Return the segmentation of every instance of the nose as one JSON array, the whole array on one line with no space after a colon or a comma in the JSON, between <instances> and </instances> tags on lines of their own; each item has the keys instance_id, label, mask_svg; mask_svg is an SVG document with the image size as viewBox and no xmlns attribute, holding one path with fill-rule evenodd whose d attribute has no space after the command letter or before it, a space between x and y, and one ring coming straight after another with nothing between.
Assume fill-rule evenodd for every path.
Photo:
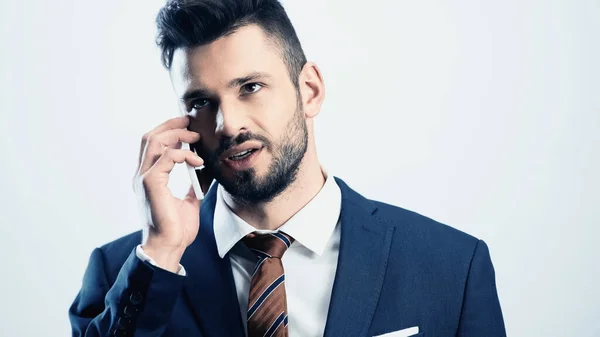
<instances>
[{"instance_id":1,"label":"nose","mask_svg":"<svg viewBox=\"0 0 600 337\"><path fill-rule=\"evenodd\" d=\"M235 107L234 105L228 105L220 104L216 116L216 123L215 134L219 136L226 137L233 137L240 133L243 130L247 128L245 116L240 109Z\"/></svg>"}]
</instances>

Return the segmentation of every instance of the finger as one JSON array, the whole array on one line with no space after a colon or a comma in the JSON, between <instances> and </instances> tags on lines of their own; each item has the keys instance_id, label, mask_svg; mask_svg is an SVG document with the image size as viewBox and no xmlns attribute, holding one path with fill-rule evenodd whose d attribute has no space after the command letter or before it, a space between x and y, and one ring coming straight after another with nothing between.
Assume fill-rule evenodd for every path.
<instances>
[{"instance_id":1,"label":"finger","mask_svg":"<svg viewBox=\"0 0 600 337\"><path fill-rule=\"evenodd\" d=\"M144 152L140 169L140 173L142 174L154 165L154 164L164 152L166 148L176 149L180 148L182 142L189 143L197 143L200 139L200 135L195 132L183 129L171 129L155 135L149 138Z\"/></svg>"},{"instance_id":2,"label":"finger","mask_svg":"<svg viewBox=\"0 0 600 337\"><path fill-rule=\"evenodd\" d=\"M170 119L159 125L150 131L143 135L141 142L139 155L138 162L138 172L142 161L143 156L146 146L148 139L157 134L163 132L167 130L176 129L181 129L185 128L189 125L190 121L189 116L186 115Z\"/></svg>"},{"instance_id":3,"label":"finger","mask_svg":"<svg viewBox=\"0 0 600 337\"><path fill-rule=\"evenodd\" d=\"M154 171L153 173L161 176L168 175L172 170L175 164L185 162L189 164L194 167L201 166L205 163L198 155L193 152L189 150L181 149L173 149L167 148L164 152L152 167L149 171Z\"/></svg>"},{"instance_id":4,"label":"finger","mask_svg":"<svg viewBox=\"0 0 600 337\"><path fill-rule=\"evenodd\" d=\"M181 142L190 143L195 143L199 141L201 137L199 133L185 129L171 129L155 135L150 137L147 141L147 148L149 147L153 149L161 149L164 147L168 147L175 148L176 145Z\"/></svg>"},{"instance_id":5,"label":"finger","mask_svg":"<svg viewBox=\"0 0 600 337\"><path fill-rule=\"evenodd\" d=\"M167 148L163 154L149 170L140 176L142 179L143 188L149 196L158 193L160 194L168 190L169 175L176 163L182 163L186 162L191 165L202 166L204 162L201 158L194 153L188 150L178 149L169 149Z\"/></svg>"}]
</instances>

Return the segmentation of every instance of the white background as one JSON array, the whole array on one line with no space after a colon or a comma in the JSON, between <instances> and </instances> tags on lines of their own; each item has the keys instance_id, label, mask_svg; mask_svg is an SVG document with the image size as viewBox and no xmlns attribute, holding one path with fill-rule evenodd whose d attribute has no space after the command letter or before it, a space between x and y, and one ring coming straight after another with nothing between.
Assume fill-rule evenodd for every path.
<instances>
[{"instance_id":1,"label":"white background","mask_svg":"<svg viewBox=\"0 0 600 337\"><path fill-rule=\"evenodd\" d=\"M484 239L489 245L497 273L498 288L509 337L600 336L600 213L600 154L600 1L486 1L286 0L285 5L310 60L316 61L323 73L327 90L326 102L316 122L319 154L326 168L366 196L411 209ZM0 123L0 265L2 269L0 307L2 336L69 336L68 309L77 292L92 248L139 229L140 221L131 184L142 134L168 118L177 116L176 100L154 44L154 18L163 0L139 1L14 0L1 2ZM188 182L184 169L175 170L173 187L179 194Z\"/></svg>"}]
</instances>

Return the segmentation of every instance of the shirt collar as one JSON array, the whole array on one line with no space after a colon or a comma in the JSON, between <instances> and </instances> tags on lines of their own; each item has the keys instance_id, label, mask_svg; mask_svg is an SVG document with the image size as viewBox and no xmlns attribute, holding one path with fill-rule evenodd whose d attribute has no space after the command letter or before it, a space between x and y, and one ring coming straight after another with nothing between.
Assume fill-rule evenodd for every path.
<instances>
[{"instance_id":1,"label":"shirt collar","mask_svg":"<svg viewBox=\"0 0 600 337\"><path fill-rule=\"evenodd\" d=\"M290 235L300 244L318 255L322 254L337 224L341 209L341 192L333 177L322 171L326 179L323 186L313 199L277 230L270 231L258 230L236 215L229 207L223 198L224 188L219 184L217 191L217 198L214 214L214 233L219 255L222 259L232 248L235 244L248 234L256 231L263 233L282 231Z\"/></svg>"}]
</instances>

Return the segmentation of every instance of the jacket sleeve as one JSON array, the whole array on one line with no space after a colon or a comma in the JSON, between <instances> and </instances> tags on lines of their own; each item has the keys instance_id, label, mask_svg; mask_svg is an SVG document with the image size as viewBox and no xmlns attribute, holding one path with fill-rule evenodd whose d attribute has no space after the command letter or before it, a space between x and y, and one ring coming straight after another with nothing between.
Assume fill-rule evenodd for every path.
<instances>
[{"instance_id":1,"label":"jacket sleeve","mask_svg":"<svg viewBox=\"0 0 600 337\"><path fill-rule=\"evenodd\" d=\"M494 266L493 268L488 248L484 241L480 240L477 244L473 255L465 289L463 301L462 310L457 333L457 337L478 337L482 336L491 337L505 337L506 335L503 317L496 287Z\"/></svg>"},{"instance_id":2,"label":"jacket sleeve","mask_svg":"<svg viewBox=\"0 0 600 337\"><path fill-rule=\"evenodd\" d=\"M137 257L134 249L120 270L114 284L110 284L107 276L105 255L101 248L96 248L92 253L83 278L82 286L69 310L69 315L73 336L161 336L170 321L171 313L183 284L184 276L178 275L154 266L141 260Z\"/></svg>"}]
</instances>

